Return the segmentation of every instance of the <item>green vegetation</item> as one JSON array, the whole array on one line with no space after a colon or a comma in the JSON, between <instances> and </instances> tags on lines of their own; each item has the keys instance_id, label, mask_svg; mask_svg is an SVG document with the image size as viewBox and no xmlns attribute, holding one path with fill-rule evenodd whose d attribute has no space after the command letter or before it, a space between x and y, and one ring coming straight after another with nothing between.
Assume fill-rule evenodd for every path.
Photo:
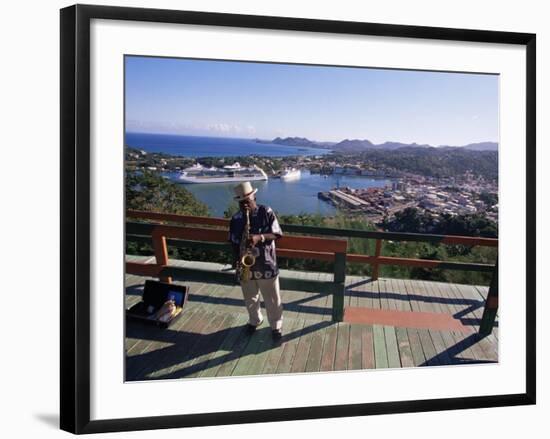
<instances>
[{"instance_id":1,"label":"green vegetation","mask_svg":"<svg viewBox=\"0 0 550 439\"><path fill-rule=\"evenodd\" d=\"M488 206L493 206L497 204L498 202L498 194L487 192L483 192L479 194L478 198L482 201Z\"/></svg>"},{"instance_id":2,"label":"green vegetation","mask_svg":"<svg viewBox=\"0 0 550 439\"><path fill-rule=\"evenodd\" d=\"M208 207L197 199L183 187L167 180L155 173L147 172L127 172L125 188L126 194L126 209L131 210L136 210L199 216L208 216ZM202 251L180 248L169 248L170 257L178 259L209 260L223 262L228 258L221 252L209 251ZM127 254L149 255L153 253L152 246L145 243L127 242L126 248Z\"/></svg>"},{"instance_id":3,"label":"green vegetation","mask_svg":"<svg viewBox=\"0 0 550 439\"><path fill-rule=\"evenodd\" d=\"M498 180L498 151L477 151L458 148L435 148L408 147L392 150L381 150L371 149L361 153L347 154L335 154L336 163L349 163L352 156L355 163L363 163L368 166L384 169L392 169L424 176L440 178L463 176L467 171L489 180Z\"/></svg>"},{"instance_id":4,"label":"green vegetation","mask_svg":"<svg viewBox=\"0 0 550 439\"><path fill-rule=\"evenodd\" d=\"M484 216L478 214L464 215L454 215L446 214L436 215L428 213L421 213L421 211L415 208L407 208L396 213L394 219L391 220L385 219L382 225L384 230L393 232L414 233L422 233L446 235L473 236L495 238L498 236L497 224Z\"/></svg>"},{"instance_id":5,"label":"green vegetation","mask_svg":"<svg viewBox=\"0 0 550 439\"><path fill-rule=\"evenodd\" d=\"M446 261L495 264L498 249L494 248L480 247L472 247L461 245L442 245L420 242L406 242L384 241L381 254L385 256ZM463 236L474 236L497 237L496 224L476 216L446 216L437 224L438 228L430 231L427 227L433 218L420 215L416 209L412 209L399 216L402 222L395 220L383 227L385 231L416 233L453 234ZM491 273L392 266L380 266L379 276L383 277L432 280L479 285L489 285L491 277ZM371 231L377 230L375 226L362 218L339 215L335 217L324 217L320 215L280 215L281 224L292 224L310 226ZM307 270L332 271L332 264L324 261L302 260L279 258L281 268ZM375 240L358 238L348 238L348 253L374 255ZM372 272L370 265L351 263L347 265L347 274L371 276Z\"/></svg>"},{"instance_id":6,"label":"green vegetation","mask_svg":"<svg viewBox=\"0 0 550 439\"><path fill-rule=\"evenodd\" d=\"M125 186L126 196L126 209L131 210L156 211L157 212L187 215L204 216L208 216L208 208L204 203L197 201L193 195L184 188L171 182L155 173L149 172L133 172L126 174L126 182Z\"/></svg>"}]
</instances>

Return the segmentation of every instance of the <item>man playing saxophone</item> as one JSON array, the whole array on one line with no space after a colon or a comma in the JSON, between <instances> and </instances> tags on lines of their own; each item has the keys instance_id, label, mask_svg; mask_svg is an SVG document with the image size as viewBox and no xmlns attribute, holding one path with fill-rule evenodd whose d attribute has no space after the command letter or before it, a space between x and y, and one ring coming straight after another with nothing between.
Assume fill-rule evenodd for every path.
<instances>
[{"instance_id":1,"label":"man playing saxophone","mask_svg":"<svg viewBox=\"0 0 550 439\"><path fill-rule=\"evenodd\" d=\"M249 317L246 329L248 334L252 334L263 321L260 303L260 291L264 301L268 320L272 330L272 335L275 340L280 339L282 335L282 313L283 309L279 285L279 272L276 259L275 241L283 235L277 219L271 207L257 204L255 196L257 189L253 188L250 182L244 182L234 187L235 198L239 203L239 211L231 217L229 239L233 247L234 261L237 277L241 286L246 307Z\"/></svg>"}]
</instances>

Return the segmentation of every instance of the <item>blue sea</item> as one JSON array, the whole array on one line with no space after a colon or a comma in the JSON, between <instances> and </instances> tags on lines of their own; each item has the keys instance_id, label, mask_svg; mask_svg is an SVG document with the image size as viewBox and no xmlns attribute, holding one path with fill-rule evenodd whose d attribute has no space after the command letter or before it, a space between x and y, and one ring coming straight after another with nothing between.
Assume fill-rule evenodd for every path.
<instances>
[{"instance_id":1,"label":"blue sea","mask_svg":"<svg viewBox=\"0 0 550 439\"><path fill-rule=\"evenodd\" d=\"M258 202L272 207L278 214L290 214L297 215L303 213L311 213L325 215L332 215L336 213L336 209L330 204L317 198L318 192L330 190L337 187L349 187L355 189L373 187L383 187L391 184L391 180L385 179L378 179L361 176L328 175L312 174L306 170L302 170L300 179L287 181L277 178L270 178L266 181L255 181L251 184L258 189L257 196ZM233 187L236 183L196 184L181 184L198 199L206 204L209 208L211 215L221 217L233 201ZM177 183L179 175L166 173L166 177Z\"/></svg>"},{"instance_id":2,"label":"blue sea","mask_svg":"<svg viewBox=\"0 0 550 439\"><path fill-rule=\"evenodd\" d=\"M331 151L324 149L289 146L267 143L259 143L251 139L226 138L218 137L207 137L175 135L140 133L126 133L125 140L126 146L137 148L149 152L164 152L172 155L194 157L214 157L247 156L252 155L278 157L297 155L309 156L326 154Z\"/></svg>"}]
</instances>

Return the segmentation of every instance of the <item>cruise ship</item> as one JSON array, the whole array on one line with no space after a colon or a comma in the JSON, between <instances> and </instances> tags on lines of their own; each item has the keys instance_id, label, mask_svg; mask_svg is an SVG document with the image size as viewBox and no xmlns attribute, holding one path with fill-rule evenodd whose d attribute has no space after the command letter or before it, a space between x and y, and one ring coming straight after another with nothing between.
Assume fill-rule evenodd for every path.
<instances>
[{"instance_id":1,"label":"cruise ship","mask_svg":"<svg viewBox=\"0 0 550 439\"><path fill-rule=\"evenodd\" d=\"M281 179L285 181L289 181L299 179L301 178L301 173L300 169L292 168L288 168L283 171L281 175Z\"/></svg>"},{"instance_id":2,"label":"cruise ship","mask_svg":"<svg viewBox=\"0 0 550 439\"><path fill-rule=\"evenodd\" d=\"M183 170L178 178L179 182L184 183L222 183L244 181L252 181L267 180L268 176L262 169L254 165L250 167L243 167L237 162L232 165L227 165L222 168L210 167L204 167L198 164Z\"/></svg>"}]
</instances>

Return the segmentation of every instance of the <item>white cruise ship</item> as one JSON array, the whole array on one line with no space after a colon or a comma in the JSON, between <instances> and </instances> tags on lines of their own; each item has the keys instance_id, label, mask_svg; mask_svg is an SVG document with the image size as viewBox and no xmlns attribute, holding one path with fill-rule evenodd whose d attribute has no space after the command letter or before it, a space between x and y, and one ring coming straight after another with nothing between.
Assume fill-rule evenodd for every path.
<instances>
[{"instance_id":1,"label":"white cruise ship","mask_svg":"<svg viewBox=\"0 0 550 439\"><path fill-rule=\"evenodd\" d=\"M281 175L281 179L285 181L295 180L301 178L301 172L299 169L293 168L286 168Z\"/></svg>"},{"instance_id":2,"label":"white cruise ship","mask_svg":"<svg viewBox=\"0 0 550 439\"><path fill-rule=\"evenodd\" d=\"M184 183L222 183L244 181L252 181L267 180L268 176L262 169L254 165L250 167L242 167L237 161L235 164L226 166L219 168L212 167L208 168L198 164L183 170L179 176L178 181Z\"/></svg>"}]
</instances>

